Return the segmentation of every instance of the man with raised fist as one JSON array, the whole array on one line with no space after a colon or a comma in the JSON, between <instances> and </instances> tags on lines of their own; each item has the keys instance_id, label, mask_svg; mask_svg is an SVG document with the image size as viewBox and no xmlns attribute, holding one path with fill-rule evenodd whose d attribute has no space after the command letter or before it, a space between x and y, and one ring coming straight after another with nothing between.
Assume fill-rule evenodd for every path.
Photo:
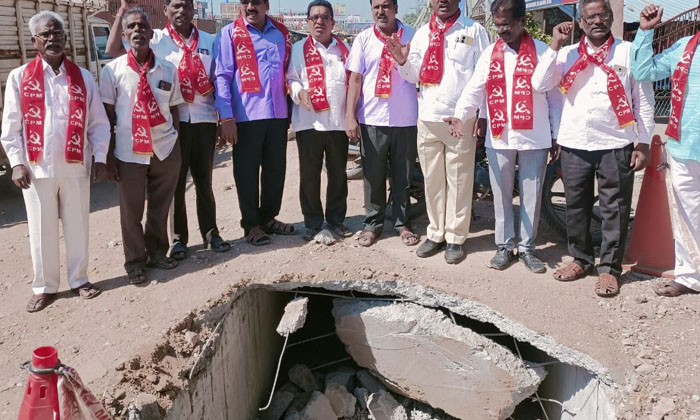
<instances>
[{"instance_id":1,"label":"man with raised fist","mask_svg":"<svg viewBox=\"0 0 700 420\"><path fill-rule=\"evenodd\" d=\"M653 81L671 78L671 112L666 132L668 137L667 146L670 153L670 183L673 187L669 194L675 241L675 279L655 287L655 291L659 296L673 297L685 294L700 293L700 115L697 111L700 106L700 56L695 56L700 40L700 31L692 36L685 37L655 56L652 47L655 26L662 20L663 8L655 5L647 5L640 14L640 26L631 49L631 71L638 80Z\"/></svg>"},{"instance_id":2,"label":"man with raised fist","mask_svg":"<svg viewBox=\"0 0 700 420\"><path fill-rule=\"evenodd\" d=\"M619 281L628 229L635 172L647 167L650 139L654 122L653 91L650 83L640 83L631 75L629 56L631 44L614 38L611 32L613 13L608 0L579 0L579 23L585 34L576 45L562 48L571 36L574 26L573 22L565 22L555 27L549 49L545 52L532 77L533 88L538 91L558 87L565 96L558 139L561 149L562 171L567 207L566 213L568 245L573 261L554 272L553 277L559 281L572 281L585 277L596 266L590 229L594 200L598 195L601 221L602 237L595 294L604 298L619 294Z\"/></svg>"}]
</instances>

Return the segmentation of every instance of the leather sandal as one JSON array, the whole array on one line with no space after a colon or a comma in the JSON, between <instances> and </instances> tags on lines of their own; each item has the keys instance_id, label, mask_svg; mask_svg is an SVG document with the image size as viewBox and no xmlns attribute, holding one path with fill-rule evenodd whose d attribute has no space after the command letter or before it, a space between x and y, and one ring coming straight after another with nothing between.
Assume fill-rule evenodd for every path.
<instances>
[{"instance_id":1,"label":"leather sandal","mask_svg":"<svg viewBox=\"0 0 700 420\"><path fill-rule=\"evenodd\" d=\"M686 294L698 294L699 292L681 284L675 281L670 281L657 286L654 288L654 292L659 296L666 297L675 297L680 296Z\"/></svg>"},{"instance_id":2,"label":"leather sandal","mask_svg":"<svg viewBox=\"0 0 700 420\"><path fill-rule=\"evenodd\" d=\"M271 241L270 237L267 234L260 226L255 226L250 229L246 235L246 240L251 244L255 246L260 246L269 244Z\"/></svg>"},{"instance_id":3,"label":"leather sandal","mask_svg":"<svg viewBox=\"0 0 700 420\"><path fill-rule=\"evenodd\" d=\"M87 300L95 298L101 294L101 290L99 289L89 282L88 282L76 288L70 290L79 296L83 299L87 299Z\"/></svg>"},{"instance_id":4,"label":"leather sandal","mask_svg":"<svg viewBox=\"0 0 700 420\"><path fill-rule=\"evenodd\" d=\"M55 300L57 295L54 293L42 293L40 294L32 295L26 307L27 312L33 313L40 311L44 309L48 306Z\"/></svg>"},{"instance_id":5,"label":"leather sandal","mask_svg":"<svg viewBox=\"0 0 700 420\"><path fill-rule=\"evenodd\" d=\"M368 247L372 245L377 240L377 236L379 236L373 231L368 229L364 229L359 235L358 240L360 245L364 247Z\"/></svg>"},{"instance_id":6,"label":"leather sandal","mask_svg":"<svg viewBox=\"0 0 700 420\"><path fill-rule=\"evenodd\" d=\"M613 275L609 273L600 274L596 283L595 292L598 296L603 297L611 297L616 296L619 292L619 283L618 278Z\"/></svg>"},{"instance_id":7,"label":"leather sandal","mask_svg":"<svg viewBox=\"0 0 700 420\"><path fill-rule=\"evenodd\" d=\"M403 243L408 246L414 246L418 244L420 239L419 236L414 233L407 227L402 227L398 232L402 242Z\"/></svg>"},{"instance_id":8,"label":"leather sandal","mask_svg":"<svg viewBox=\"0 0 700 420\"><path fill-rule=\"evenodd\" d=\"M294 235L296 234L296 230L294 225L281 222L276 219L272 219L263 226L263 231L268 234Z\"/></svg>"},{"instance_id":9,"label":"leather sandal","mask_svg":"<svg viewBox=\"0 0 700 420\"><path fill-rule=\"evenodd\" d=\"M583 278L587 276L590 270L586 270L581 266L575 262L571 262L564 267L557 270L553 273L553 277L555 280L565 282L577 280Z\"/></svg>"}]
</instances>

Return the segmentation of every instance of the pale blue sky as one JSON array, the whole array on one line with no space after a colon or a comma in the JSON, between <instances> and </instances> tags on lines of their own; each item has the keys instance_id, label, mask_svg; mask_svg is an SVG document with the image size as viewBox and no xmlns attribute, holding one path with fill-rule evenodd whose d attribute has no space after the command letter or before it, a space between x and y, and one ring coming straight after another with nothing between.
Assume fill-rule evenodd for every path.
<instances>
[{"instance_id":1,"label":"pale blue sky","mask_svg":"<svg viewBox=\"0 0 700 420\"><path fill-rule=\"evenodd\" d=\"M333 4L346 4L349 14L358 14L367 20L371 20L371 16L369 0L329 0ZM277 14L280 7L284 13L288 13L290 8L294 11L303 11L305 12L310 0L270 0L270 13ZM425 4L425 0L398 0L399 10L399 16L412 12L415 7ZM214 0L215 9L215 13L218 14L220 9L219 4L224 1L218 0ZM204 0L211 4L211 0Z\"/></svg>"}]
</instances>

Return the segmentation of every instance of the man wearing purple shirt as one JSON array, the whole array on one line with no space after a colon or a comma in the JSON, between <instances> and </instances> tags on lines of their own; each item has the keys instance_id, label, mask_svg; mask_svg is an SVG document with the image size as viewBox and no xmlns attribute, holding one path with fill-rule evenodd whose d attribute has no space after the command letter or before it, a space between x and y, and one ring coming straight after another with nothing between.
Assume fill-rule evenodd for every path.
<instances>
[{"instance_id":1,"label":"man wearing purple shirt","mask_svg":"<svg viewBox=\"0 0 700 420\"><path fill-rule=\"evenodd\" d=\"M241 20L228 25L222 29L215 44L217 49L214 76L216 98L215 105L222 123L220 140L233 144L234 175L242 219L241 223L247 240L254 245L264 245L270 242L269 234L296 234L294 226L274 219L280 212L286 168L287 118L288 114L285 79L287 55L285 33L281 24L274 22L265 15L269 9L269 0L241 0ZM233 44L233 36L237 24L247 29L255 54L260 88L258 92L247 91L241 81L241 64L237 62Z\"/></svg>"},{"instance_id":2,"label":"man wearing purple shirt","mask_svg":"<svg viewBox=\"0 0 700 420\"><path fill-rule=\"evenodd\" d=\"M385 47L385 38L392 37L403 45L412 39L415 30L402 24L396 17L398 10L397 0L371 0L372 13L375 24L358 35L353 44L346 66L350 73L346 113L346 132L350 138L359 138L361 132L365 206L366 212L364 226L359 238L360 246L371 246L383 230L386 202L386 173L388 164L391 172L392 210L393 225L405 245L416 245L420 239L411 230L406 213L409 198L410 176L415 163L417 151L417 123L418 111L416 85L401 78L395 63Z\"/></svg>"}]
</instances>

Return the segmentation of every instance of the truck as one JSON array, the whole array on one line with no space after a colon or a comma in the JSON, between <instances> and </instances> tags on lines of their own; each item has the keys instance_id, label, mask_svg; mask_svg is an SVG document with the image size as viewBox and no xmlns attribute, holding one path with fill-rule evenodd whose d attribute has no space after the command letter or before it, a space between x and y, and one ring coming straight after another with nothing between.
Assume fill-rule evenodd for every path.
<instances>
[{"instance_id":1,"label":"truck","mask_svg":"<svg viewBox=\"0 0 700 420\"><path fill-rule=\"evenodd\" d=\"M4 102L4 95L7 79L10 71L32 60L38 54L33 45L28 24L30 17L43 10L50 10L59 14L64 20L67 37L66 56L76 64L89 70L97 82L102 67L112 59L105 52L106 44L110 29L108 22L92 15L105 7L101 0L0 0L0 25L6 28L0 35L0 94L3 99L0 103L0 119ZM10 169L4 149L0 146L0 177L9 179Z\"/></svg>"}]
</instances>

